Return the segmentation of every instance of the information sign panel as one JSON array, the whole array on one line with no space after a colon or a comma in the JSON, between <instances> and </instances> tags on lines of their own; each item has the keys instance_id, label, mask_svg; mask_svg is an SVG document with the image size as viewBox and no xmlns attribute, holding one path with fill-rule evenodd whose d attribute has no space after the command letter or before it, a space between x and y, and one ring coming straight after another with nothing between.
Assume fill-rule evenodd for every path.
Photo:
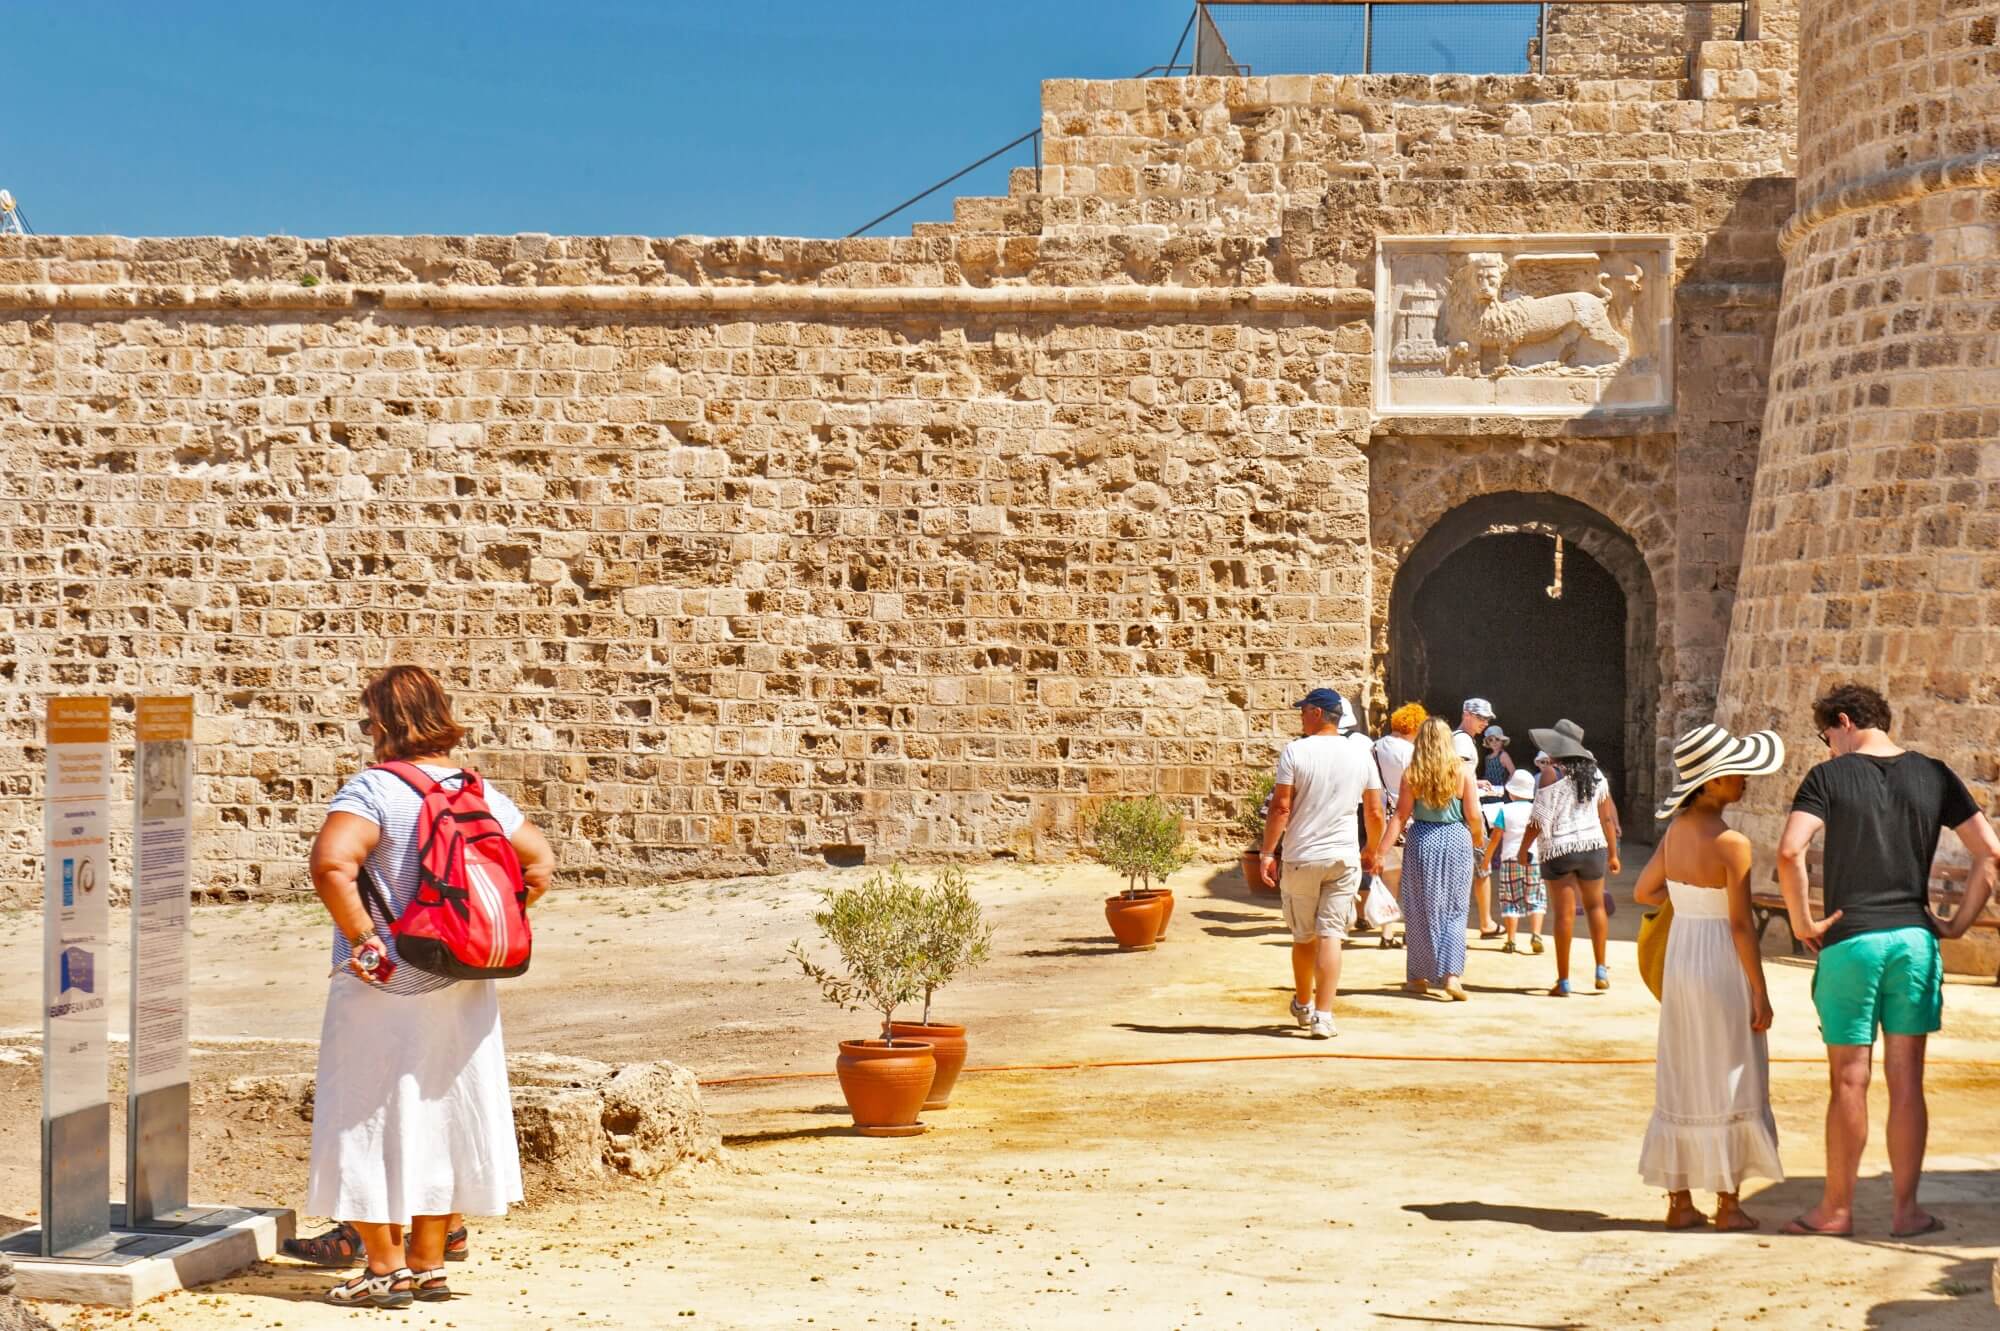
<instances>
[{"instance_id":1,"label":"information sign panel","mask_svg":"<svg viewBox=\"0 0 2000 1331\"><path fill-rule=\"evenodd\" d=\"M42 1251L52 1257L105 1236L109 1230L108 1012L105 997L109 916L108 811L112 760L108 697L48 699L44 837L45 858Z\"/></svg>"},{"instance_id":2,"label":"information sign panel","mask_svg":"<svg viewBox=\"0 0 2000 1331\"><path fill-rule=\"evenodd\" d=\"M141 697L136 706L134 780L134 870L131 918L130 1050L127 1138L127 1224L135 1227L174 1221L188 1202L190 889L193 770L193 700L187 697Z\"/></svg>"}]
</instances>

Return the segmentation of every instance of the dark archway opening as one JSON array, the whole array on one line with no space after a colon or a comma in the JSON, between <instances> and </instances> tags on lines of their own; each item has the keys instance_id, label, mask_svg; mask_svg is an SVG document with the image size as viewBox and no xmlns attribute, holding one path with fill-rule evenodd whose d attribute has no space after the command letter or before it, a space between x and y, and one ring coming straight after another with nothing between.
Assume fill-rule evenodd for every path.
<instances>
[{"instance_id":1,"label":"dark archway opening","mask_svg":"<svg viewBox=\"0 0 2000 1331\"><path fill-rule=\"evenodd\" d=\"M1390 706L1412 698L1455 724L1463 698L1482 695L1493 702L1517 765L1530 762L1536 749L1527 732L1566 716L1583 726L1629 829L1650 825L1658 689L1653 586L1644 560L1629 536L1595 510L1558 495L1511 492L1479 497L1443 516L1401 561L1391 595L1387 681ZM1563 552L1559 596L1553 596L1558 538Z\"/></svg>"},{"instance_id":2,"label":"dark archway opening","mask_svg":"<svg viewBox=\"0 0 2000 1331\"><path fill-rule=\"evenodd\" d=\"M1558 536L1520 532L1481 536L1446 557L1416 590L1411 624L1426 671L1420 700L1427 710L1456 722L1462 700L1475 695L1489 698L1510 738L1509 752L1517 764L1529 764L1536 749L1527 731L1567 716L1582 726L1622 808L1627 807L1625 738L1625 597L1615 578L1588 554L1565 541L1560 586L1554 580Z\"/></svg>"}]
</instances>

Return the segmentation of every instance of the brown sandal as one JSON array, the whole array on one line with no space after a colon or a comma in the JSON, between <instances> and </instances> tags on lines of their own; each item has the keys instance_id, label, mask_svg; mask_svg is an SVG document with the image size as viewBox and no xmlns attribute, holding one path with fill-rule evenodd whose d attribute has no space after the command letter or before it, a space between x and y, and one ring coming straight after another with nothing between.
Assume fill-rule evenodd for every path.
<instances>
[{"instance_id":1,"label":"brown sandal","mask_svg":"<svg viewBox=\"0 0 2000 1331\"><path fill-rule=\"evenodd\" d=\"M314 1236L284 1240L281 1250L287 1255L316 1266L335 1268L351 1268L365 1258L365 1247L357 1230L345 1222L339 1222L330 1229Z\"/></svg>"}]
</instances>

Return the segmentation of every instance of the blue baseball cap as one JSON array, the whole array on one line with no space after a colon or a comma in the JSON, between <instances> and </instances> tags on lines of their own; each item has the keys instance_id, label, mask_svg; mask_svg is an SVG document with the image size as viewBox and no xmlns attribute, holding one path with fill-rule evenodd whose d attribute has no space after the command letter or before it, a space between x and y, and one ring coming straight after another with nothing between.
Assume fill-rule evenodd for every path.
<instances>
[{"instance_id":1,"label":"blue baseball cap","mask_svg":"<svg viewBox=\"0 0 2000 1331\"><path fill-rule=\"evenodd\" d=\"M1330 688L1320 687L1311 690L1305 697L1294 704L1295 708L1315 707L1332 716L1339 718L1344 707L1344 700L1338 692Z\"/></svg>"}]
</instances>

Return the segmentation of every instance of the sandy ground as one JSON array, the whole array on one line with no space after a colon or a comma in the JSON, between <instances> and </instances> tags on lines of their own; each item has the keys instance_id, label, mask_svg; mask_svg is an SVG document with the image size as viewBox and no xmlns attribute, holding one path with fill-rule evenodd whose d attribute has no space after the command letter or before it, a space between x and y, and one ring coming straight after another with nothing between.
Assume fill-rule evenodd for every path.
<instances>
[{"instance_id":1,"label":"sandy ground","mask_svg":"<svg viewBox=\"0 0 2000 1331\"><path fill-rule=\"evenodd\" d=\"M1649 1057L1657 1008L1634 974L1630 897L1614 922L1612 991L1550 1000L1551 961L1476 944L1463 1006L1399 994L1404 955L1362 940L1348 951L1337 1041L1311 1043L1286 1020L1286 939L1271 897L1248 898L1233 867L1196 866L1179 875L1172 939L1147 954L1112 948L1098 902L1113 885L1097 867L997 865L973 878L1000 930L994 963L944 996L938 1015L971 1025L974 1065L1124 1060L1205 1060L1159 1066L968 1074L926 1137L876 1141L853 1136L831 1077L711 1086L708 1099L730 1145L731 1166L585 1196L560 1196L475 1227L475 1260L452 1270L456 1301L383 1317L416 1327L1605 1327L1993 1327L1989 1273L2000 1248L1999 991L1987 980L1953 978L1945 1034L1932 1043L1932 1153L1925 1198L1951 1228L1913 1243L1889 1239L1879 1087L1856 1241L1662 1232L1662 1200L1634 1172L1653 1085L1649 1066L1550 1066L1475 1059ZM620 1059L673 1058L708 1078L830 1070L837 1038L867 1033L867 1019L824 1006L783 955L831 874L676 886L641 895L554 896L539 914L536 969L504 989L510 1047ZM308 1126L228 1099L231 1076L311 1067L326 972L321 918L305 906L205 910L199 914L196 1190L200 1200L290 1205L302 1194ZM1749 1197L1771 1231L1817 1195L1823 1079L1804 968L1772 939L1774 1095L1789 1179ZM36 916L0 915L0 1208L27 1217L35 1192L38 1068L32 1057ZM334 1276L281 1261L128 1314L44 1307L64 1327L335 1327L362 1316L315 1303Z\"/></svg>"}]
</instances>

